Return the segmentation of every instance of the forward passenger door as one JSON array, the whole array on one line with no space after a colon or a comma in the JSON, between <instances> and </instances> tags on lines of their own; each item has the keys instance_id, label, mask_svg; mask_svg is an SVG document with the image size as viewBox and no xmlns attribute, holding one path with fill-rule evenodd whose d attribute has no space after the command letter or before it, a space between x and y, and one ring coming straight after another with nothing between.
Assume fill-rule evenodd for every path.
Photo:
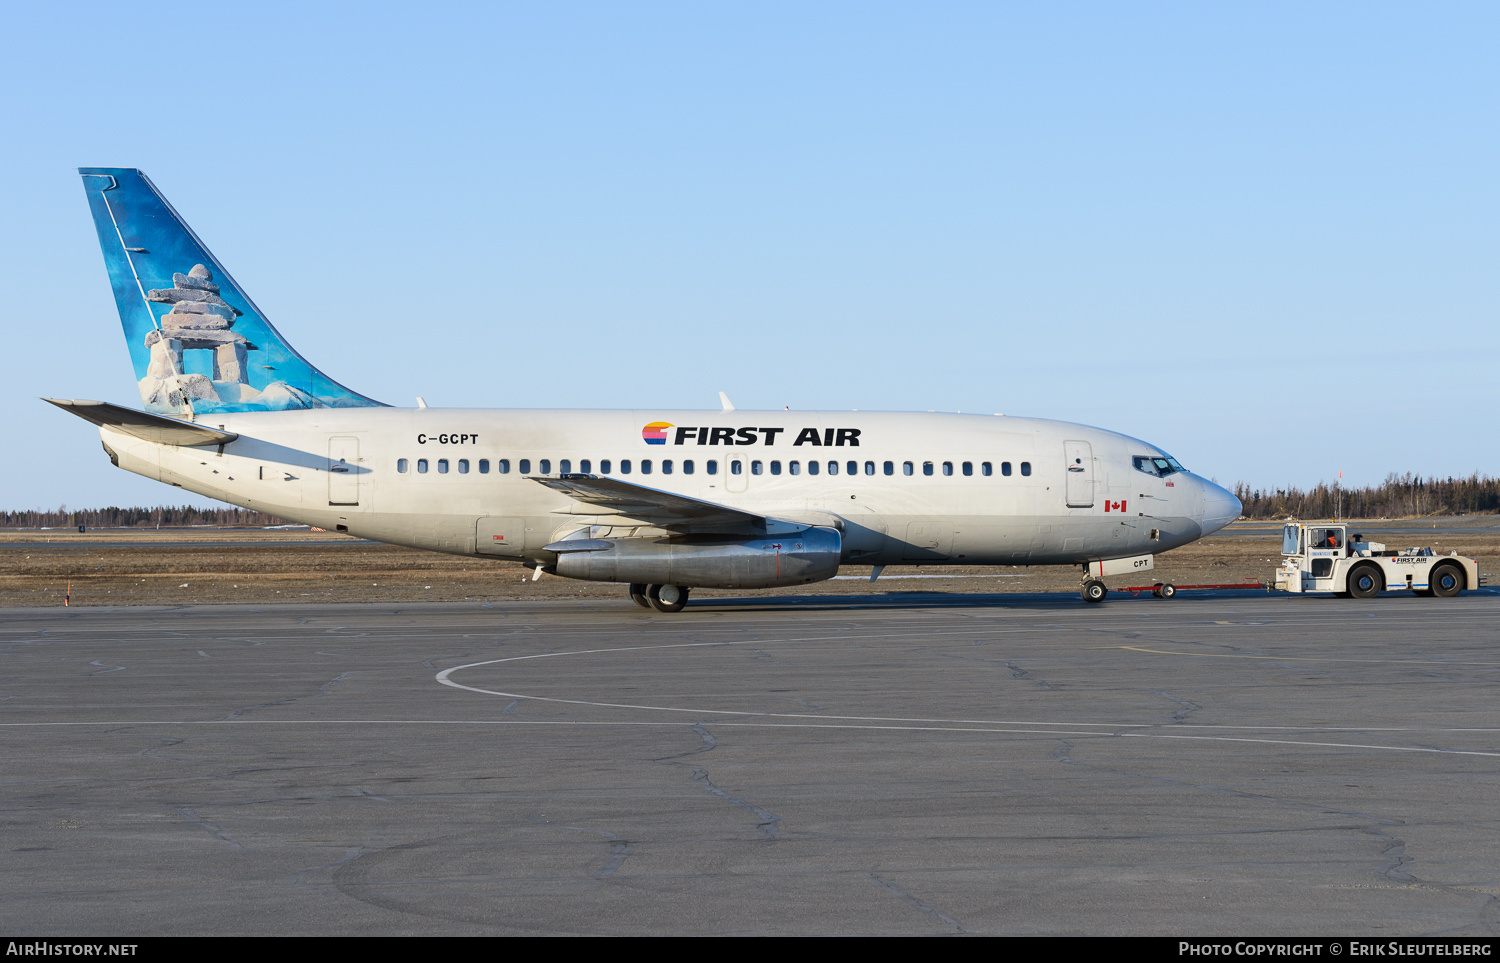
<instances>
[{"instance_id":1,"label":"forward passenger door","mask_svg":"<svg viewBox=\"0 0 1500 963\"><path fill-rule=\"evenodd\" d=\"M1085 441L1071 440L1065 441L1066 501L1067 507L1091 507L1094 503L1094 460L1092 454L1091 444Z\"/></svg>"}]
</instances>

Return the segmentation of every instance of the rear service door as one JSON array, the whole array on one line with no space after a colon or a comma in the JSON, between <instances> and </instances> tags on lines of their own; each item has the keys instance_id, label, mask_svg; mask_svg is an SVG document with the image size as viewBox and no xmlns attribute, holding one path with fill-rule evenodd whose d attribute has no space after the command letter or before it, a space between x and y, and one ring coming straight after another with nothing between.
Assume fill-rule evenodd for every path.
<instances>
[{"instance_id":1,"label":"rear service door","mask_svg":"<svg viewBox=\"0 0 1500 963\"><path fill-rule=\"evenodd\" d=\"M359 464L359 439L352 436L335 436L330 438L328 457L328 500L330 506L351 506L359 504L360 474L362 470Z\"/></svg>"},{"instance_id":2,"label":"rear service door","mask_svg":"<svg viewBox=\"0 0 1500 963\"><path fill-rule=\"evenodd\" d=\"M1094 503L1094 468L1091 444L1085 441L1065 440L1066 501L1067 507L1091 507Z\"/></svg>"}]
</instances>

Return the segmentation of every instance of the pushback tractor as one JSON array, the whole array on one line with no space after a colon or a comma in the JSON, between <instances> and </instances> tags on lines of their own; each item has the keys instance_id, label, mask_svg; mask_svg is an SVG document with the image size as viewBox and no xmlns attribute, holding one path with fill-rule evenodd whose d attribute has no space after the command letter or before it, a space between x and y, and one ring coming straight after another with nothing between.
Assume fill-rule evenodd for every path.
<instances>
[{"instance_id":1,"label":"pushback tractor","mask_svg":"<svg viewBox=\"0 0 1500 963\"><path fill-rule=\"evenodd\" d=\"M1483 583L1475 560L1455 554L1438 555L1430 548L1387 549L1384 544L1366 540L1358 532L1351 536L1346 525L1290 523L1284 527L1281 565L1276 572L1274 588L1295 593L1330 592L1339 597L1366 599L1377 597L1383 590L1408 590L1423 596L1454 597Z\"/></svg>"}]
</instances>

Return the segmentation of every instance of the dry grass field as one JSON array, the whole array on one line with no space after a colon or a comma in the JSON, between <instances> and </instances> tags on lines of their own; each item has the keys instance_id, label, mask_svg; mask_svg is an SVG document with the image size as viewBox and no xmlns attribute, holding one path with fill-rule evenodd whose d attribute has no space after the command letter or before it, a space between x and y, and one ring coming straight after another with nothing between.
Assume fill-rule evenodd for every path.
<instances>
[{"instance_id":1,"label":"dry grass field","mask_svg":"<svg viewBox=\"0 0 1500 963\"><path fill-rule=\"evenodd\" d=\"M197 530L91 532L22 531L0 534L0 606L60 606L70 589L72 605L158 605L332 601L345 602L470 600L477 601L624 597L622 586L545 576L533 582L531 571L517 564L438 554L306 531ZM869 567L848 567L837 580L768 592L797 595L911 593L1076 592L1080 578L1077 568L1061 566L983 568L979 567L890 566L875 585L868 582ZM1106 580L1113 589L1143 582L1170 581L1178 585L1269 582L1279 558L1280 539L1275 526L1263 523L1240 523L1216 535L1157 557L1157 569L1144 579L1123 576ZM1402 534L1371 535L1394 547L1426 544L1445 554L1451 551L1476 557L1491 586L1500 567L1500 528L1485 523L1464 534L1422 534L1422 526L1406 523ZM738 597L751 592L695 589L695 598ZM1371 521L1364 530L1377 533L1387 522Z\"/></svg>"}]
</instances>

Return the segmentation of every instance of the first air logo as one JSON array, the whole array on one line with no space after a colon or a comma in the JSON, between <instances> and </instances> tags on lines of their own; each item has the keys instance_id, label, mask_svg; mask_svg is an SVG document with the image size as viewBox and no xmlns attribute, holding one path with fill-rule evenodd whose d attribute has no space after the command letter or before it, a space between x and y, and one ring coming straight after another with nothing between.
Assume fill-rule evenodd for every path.
<instances>
[{"instance_id":1,"label":"first air logo","mask_svg":"<svg viewBox=\"0 0 1500 963\"><path fill-rule=\"evenodd\" d=\"M779 435L786 433L793 447L809 446L828 447L860 447L861 428L821 428L807 427L796 431L794 438L785 427L680 427L664 422L653 422L642 427L642 440L649 445L665 445L669 443L675 446L691 445L706 446L738 446L762 444L767 447L775 446Z\"/></svg>"}]
</instances>

